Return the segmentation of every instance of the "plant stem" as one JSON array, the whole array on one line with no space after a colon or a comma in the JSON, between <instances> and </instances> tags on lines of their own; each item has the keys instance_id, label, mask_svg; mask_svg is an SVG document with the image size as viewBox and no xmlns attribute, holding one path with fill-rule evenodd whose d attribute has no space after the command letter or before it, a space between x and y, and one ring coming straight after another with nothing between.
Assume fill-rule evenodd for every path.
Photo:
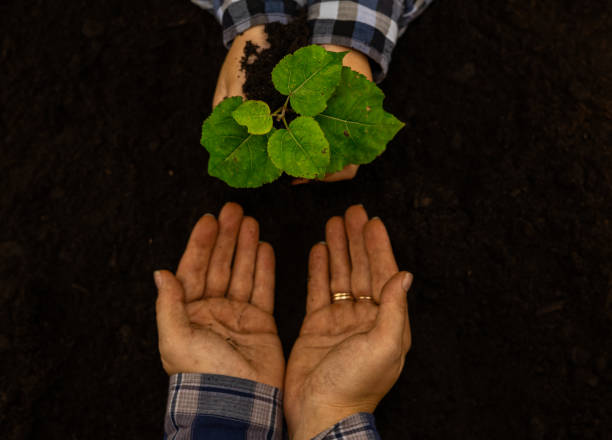
<instances>
[{"instance_id":1,"label":"plant stem","mask_svg":"<svg viewBox=\"0 0 612 440\"><path fill-rule=\"evenodd\" d=\"M277 121L279 121L284 118L284 116L286 112L288 103L289 103L289 96L288 96L284 104L279 108L272 113L271 114L272 118L276 116Z\"/></svg>"},{"instance_id":2,"label":"plant stem","mask_svg":"<svg viewBox=\"0 0 612 440\"><path fill-rule=\"evenodd\" d=\"M287 96L285 103L284 103L282 108L281 119L282 117L284 122L285 111L286 112L289 101L289 96Z\"/></svg>"}]
</instances>

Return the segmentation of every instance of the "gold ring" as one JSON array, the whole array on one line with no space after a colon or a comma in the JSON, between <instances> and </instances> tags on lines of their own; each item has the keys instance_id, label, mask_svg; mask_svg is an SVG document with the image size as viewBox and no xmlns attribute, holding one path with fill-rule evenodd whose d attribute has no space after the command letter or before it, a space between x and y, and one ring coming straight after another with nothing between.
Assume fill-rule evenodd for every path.
<instances>
[{"instance_id":1,"label":"gold ring","mask_svg":"<svg viewBox=\"0 0 612 440\"><path fill-rule=\"evenodd\" d=\"M334 303L338 301L346 300L350 300L353 301L354 299L352 293L348 292L339 292L332 294L332 298L331 302Z\"/></svg>"},{"instance_id":2,"label":"gold ring","mask_svg":"<svg viewBox=\"0 0 612 440\"><path fill-rule=\"evenodd\" d=\"M358 301L366 301L370 302L374 304L376 304L376 302L372 296L359 296L355 299Z\"/></svg>"}]
</instances>

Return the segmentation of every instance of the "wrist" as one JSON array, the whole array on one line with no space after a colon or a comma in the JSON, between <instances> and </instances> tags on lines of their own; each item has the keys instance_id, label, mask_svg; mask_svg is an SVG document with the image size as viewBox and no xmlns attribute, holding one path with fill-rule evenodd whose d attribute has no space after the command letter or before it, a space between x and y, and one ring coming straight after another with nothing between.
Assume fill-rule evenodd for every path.
<instances>
[{"instance_id":1,"label":"wrist","mask_svg":"<svg viewBox=\"0 0 612 440\"><path fill-rule=\"evenodd\" d=\"M372 73L368 57L361 52L349 47L331 44L322 44L321 46L325 49L331 52L348 52L343 60L343 65L349 67L353 70L363 74L368 80L373 81Z\"/></svg>"},{"instance_id":2,"label":"wrist","mask_svg":"<svg viewBox=\"0 0 612 440\"><path fill-rule=\"evenodd\" d=\"M249 40L256 44L261 44L267 42L267 34L265 31L265 25L255 25L235 37L234 42L238 41L243 42L249 41Z\"/></svg>"},{"instance_id":3,"label":"wrist","mask_svg":"<svg viewBox=\"0 0 612 440\"><path fill-rule=\"evenodd\" d=\"M300 419L292 422L288 421L288 432L290 440L304 440L311 439L320 433L332 427L344 419L352 415L359 413L373 413L376 405L363 404L365 405L345 407L317 406L300 412Z\"/></svg>"}]
</instances>

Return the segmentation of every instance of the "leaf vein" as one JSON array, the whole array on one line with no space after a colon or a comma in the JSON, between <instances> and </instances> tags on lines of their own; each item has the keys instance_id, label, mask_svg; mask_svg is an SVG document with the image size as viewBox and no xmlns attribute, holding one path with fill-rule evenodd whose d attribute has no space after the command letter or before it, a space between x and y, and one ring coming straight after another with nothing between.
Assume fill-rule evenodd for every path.
<instances>
[{"instance_id":1,"label":"leaf vein","mask_svg":"<svg viewBox=\"0 0 612 440\"><path fill-rule=\"evenodd\" d=\"M246 142L254 135L249 135L237 146L220 162L214 167L213 166L213 170L216 170L221 164L225 162Z\"/></svg>"},{"instance_id":2,"label":"leaf vein","mask_svg":"<svg viewBox=\"0 0 612 440\"><path fill-rule=\"evenodd\" d=\"M340 118L331 116L326 114L321 113L317 116L325 117L329 119L330 119L344 123L349 123L357 125L368 126L374 126L378 124L374 123L367 123L345 119Z\"/></svg>"}]
</instances>

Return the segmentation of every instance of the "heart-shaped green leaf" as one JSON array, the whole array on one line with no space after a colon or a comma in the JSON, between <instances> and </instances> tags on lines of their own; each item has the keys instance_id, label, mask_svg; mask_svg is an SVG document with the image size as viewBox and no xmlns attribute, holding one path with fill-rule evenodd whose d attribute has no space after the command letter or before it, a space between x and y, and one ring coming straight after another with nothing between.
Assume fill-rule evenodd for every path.
<instances>
[{"instance_id":1,"label":"heart-shaped green leaf","mask_svg":"<svg viewBox=\"0 0 612 440\"><path fill-rule=\"evenodd\" d=\"M287 129L277 130L270 138L268 145L268 154L276 167L295 177L316 178L324 175L329 163L329 144L317 122L311 117L300 116L291 122Z\"/></svg>"},{"instance_id":2,"label":"heart-shaped green leaf","mask_svg":"<svg viewBox=\"0 0 612 440\"><path fill-rule=\"evenodd\" d=\"M349 164L363 164L371 162L386 149L386 145L405 124L389 113L385 112L382 105L384 94L375 84L360 74L347 67L343 67L341 80L333 96L329 99L326 109L320 114L315 117L329 142L331 149L330 164L326 172L330 173L339 171Z\"/></svg>"},{"instance_id":3,"label":"heart-shaped green leaf","mask_svg":"<svg viewBox=\"0 0 612 440\"><path fill-rule=\"evenodd\" d=\"M269 107L265 102L256 100L247 100L237 107L232 113L232 115L238 124L246 126L250 134L255 134L262 135L267 133L271 130L273 123Z\"/></svg>"},{"instance_id":4,"label":"heart-shaped green leaf","mask_svg":"<svg viewBox=\"0 0 612 440\"><path fill-rule=\"evenodd\" d=\"M311 45L300 49L295 52L284 57L272 71L272 80L275 87L279 92L290 97L291 106L297 113L306 116L313 116L324 110L328 99L332 95L340 80L342 60L346 53L329 52L317 45Z\"/></svg>"},{"instance_id":5,"label":"heart-shaped green leaf","mask_svg":"<svg viewBox=\"0 0 612 440\"><path fill-rule=\"evenodd\" d=\"M203 123L201 143L210 153L208 168L209 174L223 180L230 186L239 188L258 187L276 179L283 173L271 161L267 151L267 146L270 135L257 135L249 134L247 128L238 124L231 114L242 104L242 97L232 97L224 100L215 108L213 112Z\"/></svg>"}]
</instances>

